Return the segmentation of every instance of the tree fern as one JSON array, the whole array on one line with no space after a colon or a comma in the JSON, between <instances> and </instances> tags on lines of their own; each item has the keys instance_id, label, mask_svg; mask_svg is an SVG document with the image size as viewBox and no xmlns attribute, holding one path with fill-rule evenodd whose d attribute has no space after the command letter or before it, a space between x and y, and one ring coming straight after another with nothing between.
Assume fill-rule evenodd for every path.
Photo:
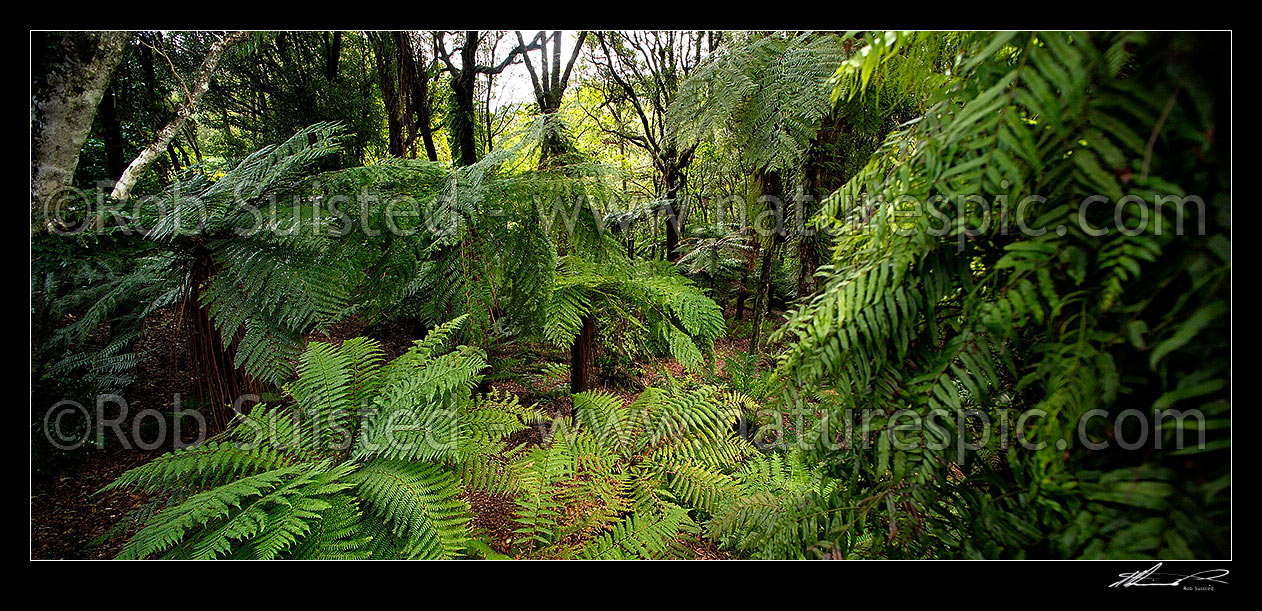
<instances>
[{"instance_id":1,"label":"tree fern","mask_svg":"<svg viewBox=\"0 0 1262 611\"><path fill-rule=\"evenodd\" d=\"M1035 549L1058 555L1083 554L1083 532L1075 531L1073 545L1059 546L1056 533L1085 505L1106 508L1117 496L1081 496L1092 476L1073 472L1097 461L1126 467L1125 453L1088 456L1084 451L1062 452L1055 444L1073 441L1078 423L1092 408L1118 414L1129 405L1156 419L1156 399L1174 388L1145 329L1162 328L1172 347L1200 336L1199 353L1210 355L1223 337L1197 334L1227 311L1217 303L1226 285L1185 276L1190 264L1219 279L1231 263L1209 245L1224 241L1212 219L1208 235L1176 237L1155 232L1152 215L1145 231L1093 235L1093 229L1114 221L1077 204L1098 193L1117 203L1129 194L1153 203L1160 194L1181 198L1197 184L1196 161L1177 158L1158 167L1147 142L1201 140L1195 99L1180 105L1182 87L1161 75L1156 66L1164 45L1187 44L1180 39L1142 35L1007 33L970 36L948 86L934 98L923 118L893 135L864 170L824 204L816 222L838 234L837 245L821 293L794 313L780 335L795 340L776 368L786 404L803 403L802 389L827 388L838 392L834 413L815 434L822 440L842 434L843 407L908 408L921 414L985 405L991 421L1037 407L1044 414L1027 439L1048 444L1043 451L1008 450L1012 472L1032 474L1030 480L1010 480L971 455L961 466L966 478L996 482L1004 492L983 493L951 480L949 466L962 451L957 441L940 450L891 448L887 417L874 419L875 448L855 436L835 457L852 462L845 505L879 482L897 483L880 494L890 506L874 508L899 536L885 553L921 554L932 548L993 557ZM1158 527L1147 548L1131 546L1119 532L1116 543L1133 555L1186 553L1195 539L1202 554L1216 545L1196 531L1183 535ZM869 72L882 70L880 59L840 69L839 84L860 96ZM1167 303L1198 304L1182 310L1154 310L1151 294L1171 285L1165 270L1189 292ZM1179 513L1164 502L1132 510L1135 528L1151 529L1153 514L1177 521ZM1024 199L1023 222L1043 234L1015 232L1011 210ZM1194 403L1226 406L1214 383ZM1208 357L1201 376L1225 376L1221 358ZM1122 208L1117 219L1138 226L1137 207ZM919 202L921 214L895 216L907 202ZM943 423L944 438L958 438L954 420ZM872 44L870 54L894 53L892 45ZM1180 498L1173 488L1153 487L1154 494ZM911 502L914 515L892 508ZM1162 109L1172 109L1165 122L1157 121ZM1018 501L1018 490L1039 500Z\"/></svg>"},{"instance_id":2,"label":"tree fern","mask_svg":"<svg viewBox=\"0 0 1262 611\"><path fill-rule=\"evenodd\" d=\"M405 413L419 420L436 409L469 407L468 391L485 362L460 349L447 354L445 344L462 321L457 320L418 341L409 352L383 366L380 347L371 340L350 339L338 347L313 341L299 361L299 378L285 387L293 407L258 405L234 428L198 447L176 451L130 471L106 488L172 493L174 504L152 516L124 548L121 557L142 558L157 555L181 558L371 557L450 558L464 554L470 508L463 499L459 464L469 457L458 452L435 453L425 449L432 439L380 439L361 432L379 430L378 421ZM456 415L451 433L463 439L458 427L479 422ZM431 460L397 459L393 456L429 456ZM381 412L365 409L369 404L388 408Z\"/></svg>"},{"instance_id":3,"label":"tree fern","mask_svg":"<svg viewBox=\"0 0 1262 611\"><path fill-rule=\"evenodd\" d=\"M358 485L357 492L367 509L376 513L393 528L399 540L399 553L406 558L453 558L463 551L466 537L465 526L469 510L467 504L459 498L458 477L436 465L388 460L376 460L367 464L350 479Z\"/></svg>"},{"instance_id":4,"label":"tree fern","mask_svg":"<svg viewBox=\"0 0 1262 611\"><path fill-rule=\"evenodd\" d=\"M584 319L601 311L622 313L642 319L642 323L680 363L691 369L702 369L713 356L713 342L725 332L726 327L717 305L689 280L679 275L673 266L661 261L628 261L615 259L601 263L569 256L563 263L552 290L543 334L546 339L557 346L568 347L580 333Z\"/></svg>"}]
</instances>

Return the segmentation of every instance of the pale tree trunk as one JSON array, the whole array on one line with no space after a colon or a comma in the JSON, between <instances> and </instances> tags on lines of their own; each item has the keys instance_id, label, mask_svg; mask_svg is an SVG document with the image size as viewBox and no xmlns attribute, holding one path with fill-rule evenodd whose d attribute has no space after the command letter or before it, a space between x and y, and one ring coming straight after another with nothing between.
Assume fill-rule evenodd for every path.
<instances>
[{"instance_id":1,"label":"pale tree trunk","mask_svg":"<svg viewBox=\"0 0 1262 611\"><path fill-rule=\"evenodd\" d=\"M162 129L155 138L126 169L116 184L111 196L118 199L127 199L136 182L160 154L167 149L169 143L191 115L195 112L200 99L209 88L210 80L226 50L248 37L244 30L229 33L212 45L197 74L184 102L177 112L177 116Z\"/></svg>"},{"instance_id":2,"label":"pale tree trunk","mask_svg":"<svg viewBox=\"0 0 1262 611\"><path fill-rule=\"evenodd\" d=\"M91 128L97 108L119 63L132 32L71 32L47 34L35 33L32 37L32 54L34 58L46 58L38 69L46 71L32 87L32 208L35 221L43 208L54 205L64 190L71 186L81 150Z\"/></svg>"}]
</instances>

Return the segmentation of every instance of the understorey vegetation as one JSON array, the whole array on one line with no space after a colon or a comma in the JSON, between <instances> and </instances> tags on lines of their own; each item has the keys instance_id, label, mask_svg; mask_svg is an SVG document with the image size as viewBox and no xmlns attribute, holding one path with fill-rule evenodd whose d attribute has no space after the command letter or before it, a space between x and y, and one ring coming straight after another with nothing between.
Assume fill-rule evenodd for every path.
<instances>
[{"instance_id":1,"label":"understorey vegetation","mask_svg":"<svg viewBox=\"0 0 1262 611\"><path fill-rule=\"evenodd\" d=\"M31 259L33 537L45 555L210 559L790 559L1219 558L1231 556L1231 113L1229 36L1131 32L466 32L239 32L39 33L33 36L33 161ZM108 531L79 533L74 548L38 542L81 527L41 526L47 507L105 451L108 478L67 503L118 503ZM86 118L69 101L68 86L97 98Z\"/></svg>"}]
</instances>

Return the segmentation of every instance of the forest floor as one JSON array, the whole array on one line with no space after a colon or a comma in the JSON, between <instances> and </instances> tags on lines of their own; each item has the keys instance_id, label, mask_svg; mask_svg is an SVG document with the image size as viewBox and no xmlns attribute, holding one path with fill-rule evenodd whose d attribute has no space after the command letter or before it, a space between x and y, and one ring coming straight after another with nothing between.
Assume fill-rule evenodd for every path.
<instances>
[{"instance_id":1,"label":"forest floor","mask_svg":"<svg viewBox=\"0 0 1262 611\"><path fill-rule=\"evenodd\" d=\"M170 445L150 450L123 447L112 435L105 435L99 448L92 443L70 452L52 452L51 456L37 455L33 446L31 493L31 558L36 559L103 559L116 557L126 539L138 529L139 518L154 507L147 496L122 491L98 492L128 470L144 464L171 449ZM171 413L176 392L186 398L196 395L196 384L179 338L182 334L170 332L177 323L171 312L153 317L139 341L149 348L138 366L137 381L127 390L127 409L121 424L125 431L136 425L132 418L141 410L150 407ZM513 374L496 376L489 386L498 392L515 394L524 404L536 403L552 417L568 416L572 405L564 390L565 379ZM370 326L352 316L307 340L336 342L363 335L379 340L388 360L403 353L412 345L414 329L406 322L388 322ZM514 507L510 498L470 490L466 495L474 515L472 525L490 535L492 547L502 547L501 539L510 535L509 523ZM613 393L629 403L665 369L678 378L684 375L681 365L670 359L658 359L656 363L636 361L637 377L612 386L598 380L595 388ZM748 352L749 337L733 334L716 341L718 376L725 379L724 358ZM701 559L723 559L729 556L710 542L697 538L680 541ZM547 360L565 364L567 356L558 351ZM539 443L539 434L533 431L523 439L525 443ZM52 404L46 397L32 397L35 405ZM185 442L196 440L196 431L184 431ZM735 319L734 312L728 312L729 328ZM32 443L48 443L33 437ZM41 425L35 421L32 433ZM107 416L119 417L117 410Z\"/></svg>"}]
</instances>

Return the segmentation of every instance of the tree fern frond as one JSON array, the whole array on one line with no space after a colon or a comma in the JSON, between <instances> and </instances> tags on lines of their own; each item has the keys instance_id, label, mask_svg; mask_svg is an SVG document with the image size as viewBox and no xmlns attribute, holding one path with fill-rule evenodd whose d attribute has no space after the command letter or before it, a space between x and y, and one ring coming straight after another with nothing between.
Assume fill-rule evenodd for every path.
<instances>
[{"instance_id":1,"label":"tree fern frond","mask_svg":"<svg viewBox=\"0 0 1262 611\"><path fill-rule=\"evenodd\" d=\"M363 466L352 478L367 509L374 512L392 527L402 542L402 555L407 558L435 559L456 557L463 551L467 537L466 524L469 519L468 505L458 497L461 491L454 476L449 472L435 465L386 460L375 460Z\"/></svg>"}]
</instances>

